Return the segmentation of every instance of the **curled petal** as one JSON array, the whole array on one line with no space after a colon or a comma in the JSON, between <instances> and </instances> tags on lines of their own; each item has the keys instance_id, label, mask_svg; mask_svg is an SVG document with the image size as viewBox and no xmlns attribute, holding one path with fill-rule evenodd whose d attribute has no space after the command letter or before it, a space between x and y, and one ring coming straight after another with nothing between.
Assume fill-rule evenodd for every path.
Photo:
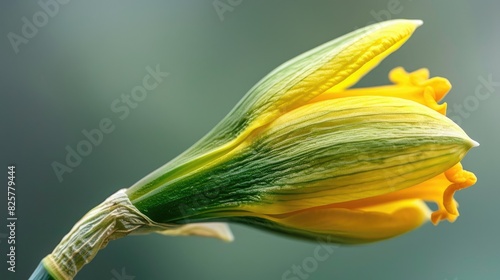
<instances>
[{"instance_id":1,"label":"curled petal","mask_svg":"<svg viewBox=\"0 0 500 280\"><path fill-rule=\"evenodd\" d=\"M365 206L379 205L400 200L413 199L417 199L435 203L439 208L431 214L431 221L435 224L442 220L446 219L451 222L455 221L459 214L457 209L458 205L453 196L456 191L465 188L469 187L475 184L476 178L474 174L468 171L462 169L462 165L458 163L441 174L414 186L394 192L386 194L348 202L329 205L328 207L349 208L357 208Z\"/></svg>"},{"instance_id":2,"label":"curled petal","mask_svg":"<svg viewBox=\"0 0 500 280\"><path fill-rule=\"evenodd\" d=\"M434 90L432 96L434 100L438 102L442 100L451 89L451 84L447 79L440 77L429 78L429 73L428 69L424 68L415 71L410 73L406 72L402 67L398 67L389 72L389 77L390 81L397 85L403 85L419 87L425 88L426 87L430 87Z\"/></svg>"},{"instance_id":3,"label":"curled petal","mask_svg":"<svg viewBox=\"0 0 500 280\"><path fill-rule=\"evenodd\" d=\"M434 77L428 80L429 74L428 69L420 69L408 74L403 68L399 67L392 70L389 74L389 78L395 85L364 88L358 88L342 91L334 91L330 90L322 94L310 101L310 103L331 99L353 96L386 96L403 98L417 102L445 115L447 103L440 104L436 103L441 100L451 88L451 84L447 79L439 77Z\"/></svg>"}]
</instances>

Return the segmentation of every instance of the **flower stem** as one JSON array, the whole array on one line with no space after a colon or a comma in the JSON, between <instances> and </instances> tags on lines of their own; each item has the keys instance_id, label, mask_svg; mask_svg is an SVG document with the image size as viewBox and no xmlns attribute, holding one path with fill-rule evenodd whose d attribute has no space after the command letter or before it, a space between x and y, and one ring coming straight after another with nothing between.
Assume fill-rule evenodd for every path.
<instances>
[{"instance_id":1,"label":"flower stem","mask_svg":"<svg viewBox=\"0 0 500 280\"><path fill-rule=\"evenodd\" d=\"M143 234L175 228L175 225L163 224L156 223L137 209L130 201L126 193L126 189L122 189L111 196L102 203L88 212L84 217L77 222L71 230L61 241L56 247L53 252L44 258L29 280L42 280L46 279L63 280L69 280L73 279L80 269L86 264L92 261L100 249L104 248L109 241L123 237L130 234Z\"/></svg>"},{"instance_id":2,"label":"flower stem","mask_svg":"<svg viewBox=\"0 0 500 280\"><path fill-rule=\"evenodd\" d=\"M43 264L43 261L39 263L39 264L35 270L30 277L29 280L57 280L51 276L48 271Z\"/></svg>"}]
</instances>

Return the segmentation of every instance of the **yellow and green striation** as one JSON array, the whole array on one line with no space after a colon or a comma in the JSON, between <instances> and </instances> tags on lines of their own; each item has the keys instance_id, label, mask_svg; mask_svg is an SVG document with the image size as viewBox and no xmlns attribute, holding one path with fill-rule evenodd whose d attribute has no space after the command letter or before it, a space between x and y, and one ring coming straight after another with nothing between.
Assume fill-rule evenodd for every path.
<instances>
[{"instance_id":1,"label":"yellow and green striation","mask_svg":"<svg viewBox=\"0 0 500 280\"><path fill-rule=\"evenodd\" d=\"M460 161L476 143L456 124L446 116L446 104L438 104L451 88L449 81L439 77L430 78L426 68L408 74L403 68L396 68L388 75L393 85L348 89L388 55L398 49L422 22L417 20L390 20L360 29L311 50L281 65L256 84L236 106L216 127L184 153L144 178L126 191L132 204L155 222L173 224L219 221L235 221L261 227L288 235L310 239L326 237L332 242L355 244L387 239L415 229L429 219L436 223L444 219L454 221L458 215L457 204L453 197L454 191L473 185L477 179L473 174L462 169ZM437 203L439 209L431 213L425 202Z\"/></svg>"}]
</instances>

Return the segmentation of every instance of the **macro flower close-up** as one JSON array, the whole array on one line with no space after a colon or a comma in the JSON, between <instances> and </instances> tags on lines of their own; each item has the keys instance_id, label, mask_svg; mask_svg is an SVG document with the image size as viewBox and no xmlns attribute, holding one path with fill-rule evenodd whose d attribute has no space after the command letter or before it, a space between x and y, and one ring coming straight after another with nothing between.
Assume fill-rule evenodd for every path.
<instances>
[{"instance_id":1,"label":"macro flower close-up","mask_svg":"<svg viewBox=\"0 0 500 280\"><path fill-rule=\"evenodd\" d=\"M418 227L430 219L435 224L444 219L454 221L458 215L457 204L453 197L455 191L473 185L476 181L475 175L462 169L460 161L471 148L478 145L456 124L446 117L446 104L437 104L452 87L445 78L430 78L426 68L409 73L401 68L394 69L388 76L394 85L348 89L383 59L402 45L422 22L418 20L393 20L367 26L311 50L281 65L255 85L230 113L204 137L181 155L148 175L126 190L121 190L85 215L42 262L38 271L49 274L56 279L70 279L110 241L131 234L155 232L170 235L193 235L210 236L229 241L234 237L225 222L237 222L259 227L290 236L313 240L322 239L334 244L361 244L395 237ZM438 209L431 214L426 202L437 203ZM201 196L209 199L197 200Z\"/></svg>"},{"instance_id":2,"label":"macro flower close-up","mask_svg":"<svg viewBox=\"0 0 500 280\"><path fill-rule=\"evenodd\" d=\"M332 242L357 244L389 238L413 229L430 219L436 224L443 219L454 221L458 215L457 205L452 194L457 190L474 184L476 180L473 174L463 170L459 162L471 148L477 145L460 127L445 117L446 104L437 104L452 87L446 79L438 77L430 78L426 68L409 73L401 68L394 69L388 76L394 85L352 89L347 89L384 58L404 43L422 22L414 20L393 20L364 28L318 47L282 65L254 86L236 108L204 138L185 153L128 189L131 202L155 221L169 223L197 222L218 219L235 220L306 238L329 237ZM200 202L193 198L193 193L213 193L209 202ZM436 203L440 207L431 215L425 201Z\"/></svg>"},{"instance_id":3,"label":"macro flower close-up","mask_svg":"<svg viewBox=\"0 0 500 280\"><path fill-rule=\"evenodd\" d=\"M257 2L236 0L115 2L42 0L31 3L1 4L4 45L0 54L4 100L1 104L5 185L4 225L0 232L0 246L7 260L0 279L58 280L99 279L122 280L147 279L279 279L283 280L348 279L421 280L470 279L495 280L500 278L500 252L497 196L500 192L495 183L500 149L499 119L500 57L496 55L500 39L494 28L500 21L493 13L500 5L491 3L393 1L347 2L318 0Z\"/></svg>"}]
</instances>

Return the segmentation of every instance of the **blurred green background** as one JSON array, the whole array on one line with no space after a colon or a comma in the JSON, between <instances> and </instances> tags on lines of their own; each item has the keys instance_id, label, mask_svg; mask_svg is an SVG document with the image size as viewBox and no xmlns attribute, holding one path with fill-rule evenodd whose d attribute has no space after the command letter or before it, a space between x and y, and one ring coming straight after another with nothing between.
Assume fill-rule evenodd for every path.
<instances>
[{"instance_id":1,"label":"blurred green background","mask_svg":"<svg viewBox=\"0 0 500 280\"><path fill-rule=\"evenodd\" d=\"M424 20L424 24L406 44L360 82L361 86L386 84L388 70L403 65L408 71L428 66L433 76L446 76L455 87L446 99L450 107L449 114L482 146L472 150L463 162L465 168L475 172L479 179L475 187L456 193L462 215L454 224L443 222L437 228L430 224L402 237L376 244L352 247L333 247L328 259L319 262L315 269L296 279L449 279L500 279L500 202L500 190L495 179L499 171L499 125L500 85L492 86L489 97L479 100L474 93L482 78L500 82L500 32L499 1L414 1L408 0L360 1L261 1L239 0L181 1L66 1L44 19L39 1L3 1L0 5L0 34L1 134L1 154L4 182L7 178L6 165L17 165L17 273L7 273L6 261L0 267L0 279L27 279L40 260L47 255L83 214L120 188L125 188L185 150L216 124L257 81L281 63L320 44L367 24L391 18L416 18ZM167 237L156 235L130 237L112 242L75 279L282 279L285 272L311 258L318 244L282 237L244 226L232 225L236 240L229 244L205 238ZM81 131L97 128L102 118L111 118L115 127L71 173L65 173L60 183L51 166L54 161L65 162L67 144L74 148L84 137ZM143 81L147 66L157 66L170 75L153 90L122 120L110 108L111 104ZM32 37L18 43L18 53L9 38L9 32L23 35L23 16L32 23L34 14L40 26L37 31L25 30ZM5 261L7 251L6 227L0 225L0 251ZM5 208L6 185L0 192L1 204ZM5 222L6 212L2 207L0 219Z\"/></svg>"}]
</instances>

